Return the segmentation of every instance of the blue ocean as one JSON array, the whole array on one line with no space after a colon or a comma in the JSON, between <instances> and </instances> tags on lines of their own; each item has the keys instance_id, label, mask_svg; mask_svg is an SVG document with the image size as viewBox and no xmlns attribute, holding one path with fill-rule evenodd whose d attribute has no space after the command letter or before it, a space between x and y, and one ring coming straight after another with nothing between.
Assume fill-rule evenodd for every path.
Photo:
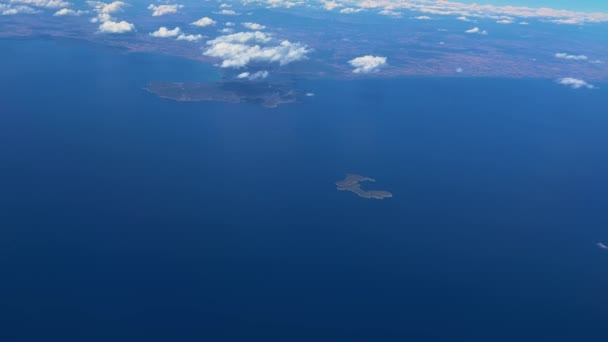
<instances>
[{"instance_id":1,"label":"blue ocean","mask_svg":"<svg viewBox=\"0 0 608 342\"><path fill-rule=\"evenodd\" d=\"M608 240L608 83L594 90L573 90L548 80L516 79L422 78L299 81L298 88L316 95L272 110L252 104L187 103L158 98L142 89L150 81L213 81L221 77L213 66L162 55L125 53L121 50L79 42L38 38L31 40L0 40L0 307L0 342L205 341L585 341L605 339L608 319L608 253L595 245ZM377 179L363 187L390 191L395 197L383 200L363 199L334 185L349 172Z\"/></svg>"}]
</instances>

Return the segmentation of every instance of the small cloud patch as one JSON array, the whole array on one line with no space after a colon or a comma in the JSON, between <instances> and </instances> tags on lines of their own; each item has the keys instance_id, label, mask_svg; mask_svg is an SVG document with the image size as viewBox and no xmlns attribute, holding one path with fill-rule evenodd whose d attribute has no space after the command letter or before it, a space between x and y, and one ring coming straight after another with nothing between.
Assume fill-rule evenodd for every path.
<instances>
[{"instance_id":1,"label":"small cloud patch","mask_svg":"<svg viewBox=\"0 0 608 342\"><path fill-rule=\"evenodd\" d=\"M116 34L122 34L131 32L135 31L135 26L131 23L124 21L116 22L111 20L109 21L104 21L99 27L99 32L105 33Z\"/></svg>"},{"instance_id":2,"label":"small cloud patch","mask_svg":"<svg viewBox=\"0 0 608 342\"><path fill-rule=\"evenodd\" d=\"M148 6L148 9L152 11L152 16L162 16L177 13L179 9L181 9L185 6L181 5L174 4L168 5L156 5L152 4Z\"/></svg>"},{"instance_id":3,"label":"small cloud patch","mask_svg":"<svg viewBox=\"0 0 608 342\"><path fill-rule=\"evenodd\" d=\"M385 57L369 55L358 57L353 59L349 61L349 64L354 67L353 73L366 73L364 74L378 72L381 68L387 64L387 58Z\"/></svg>"},{"instance_id":4,"label":"small cloud patch","mask_svg":"<svg viewBox=\"0 0 608 342\"><path fill-rule=\"evenodd\" d=\"M204 27L216 25L216 21L208 17L204 17L200 19L191 23L191 25L199 27Z\"/></svg>"},{"instance_id":5,"label":"small cloud patch","mask_svg":"<svg viewBox=\"0 0 608 342\"><path fill-rule=\"evenodd\" d=\"M584 88L591 89L595 89L595 86L581 79L571 78L572 77L568 77L566 78L561 78L557 80L558 83L562 85L567 86L573 89L579 89Z\"/></svg>"},{"instance_id":6,"label":"small cloud patch","mask_svg":"<svg viewBox=\"0 0 608 342\"><path fill-rule=\"evenodd\" d=\"M178 37L181 33L181 29L178 27L173 28L175 29L170 30L166 27L160 27L158 30L151 33L149 35L153 37L160 38L169 38Z\"/></svg>"},{"instance_id":7,"label":"small cloud patch","mask_svg":"<svg viewBox=\"0 0 608 342\"><path fill-rule=\"evenodd\" d=\"M555 56L556 58L569 60L580 61L584 61L588 60L588 57L585 55L575 55L564 53L556 53Z\"/></svg>"},{"instance_id":8,"label":"small cloud patch","mask_svg":"<svg viewBox=\"0 0 608 342\"><path fill-rule=\"evenodd\" d=\"M254 73L246 72L241 73L236 77L239 79L247 79L253 81L267 78L269 76L269 72L264 70L265 71L259 71Z\"/></svg>"},{"instance_id":9,"label":"small cloud patch","mask_svg":"<svg viewBox=\"0 0 608 342\"><path fill-rule=\"evenodd\" d=\"M264 30L266 27L263 25L257 23L251 22L246 22L242 23L242 26L250 30L254 30L256 31L260 30Z\"/></svg>"},{"instance_id":10,"label":"small cloud patch","mask_svg":"<svg viewBox=\"0 0 608 342\"><path fill-rule=\"evenodd\" d=\"M479 27L475 27L471 29L465 31L465 33L470 34L477 34L486 35L489 33L485 30L481 30Z\"/></svg>"}]
</instances>

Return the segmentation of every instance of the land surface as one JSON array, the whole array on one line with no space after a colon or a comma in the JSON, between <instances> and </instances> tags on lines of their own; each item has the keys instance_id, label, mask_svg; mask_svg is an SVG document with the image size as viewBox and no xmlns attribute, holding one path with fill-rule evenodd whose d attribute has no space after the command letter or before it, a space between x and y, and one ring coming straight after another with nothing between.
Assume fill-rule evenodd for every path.
<instances>
[{"instance_id":1,"label":"land surface","mask_svg":"<svg viewBox=\"0 0 608 342\"><path fill-rule=\"evenodd\" d=\"M201 101L212 101L234 103L249 103L258 104L268 108L274 108L282 104L297 102L300 94L292 88L291 84L287 83L254 82L238 81L220 81L222 82L198 83L160 82L152 82L144 89L151 93L163 98L179 101L188 101L192 102Z\"/></svg>"},{"instance_id":2,"label":"land surface","mask_svg":"<svg viewBox=\"0 0 608 342\"><path fill-rule=\"evenodd\" d=\"M366 181L375 182L375 179L355 174L347 174L345 179L340 181L336 182L337 189L341 191L349 191L354 193L361 197L371 199L381 199L393 197L391 193L387 191L377 190L371 190L367 191L362 189L360 183Z\"/></svg>"},{"instance_id":3,"label":"land surface","mask_svg":"<svg viewBox=\"0 0 608 342\"><path fill-rule=\"evenodd\" d=\"M437 17L432 20L415 20L407 17L392 19L377 15L339 15L329 11L279 10L271 11L254 6L235 5L233 9L241 13L248 13L247 20L259 22L267 26L265 32L278 39L302 43L312 50L307 59L279 67L276 63L263 67L274 77L357 79L363 77L392 77L415 76L538 78L553 79L564 77L576 77L591 81L608 81L608 44L604 44L608 29L607 24L569 25L558 25L531 20L529 25L499 25L492 19L477 19L473 22L464 22L448 16ZM87 4L80 7L90 13L75 17L54 17L50 11L35 14L0 16L0 38L50 37L83 40L124 49L130 52L151 52L177 56L211 64L218 63L218 59L203 55L208 41L222 35L219 31L229 21L244 21L236 16L218 16L216 3L192 3L188 4L187 9L173 16L152 17L145 6L131 6L116 15L118 20L127 20L134 23L137 30L128 34L103 34L98 31L98 25L89 22L95 15ZM365 75L353 73L348 60L366 54L382 55L388 58L388 64L377 72ZM157 30L160 26L181 27L185 34L200 34L204 37L195 43L173 39L152 37L149 33ZM218 23L203 29L189 24L202 16L211 15ZM561 52L586 56L589 60L564 59L556 58L555 54ZM221 69L224 78L230 79L243 70ZM464 33L473 27L489 30L487 35ZM234 32L247 31L237 23Z\"/></svg>"}]
</instances>

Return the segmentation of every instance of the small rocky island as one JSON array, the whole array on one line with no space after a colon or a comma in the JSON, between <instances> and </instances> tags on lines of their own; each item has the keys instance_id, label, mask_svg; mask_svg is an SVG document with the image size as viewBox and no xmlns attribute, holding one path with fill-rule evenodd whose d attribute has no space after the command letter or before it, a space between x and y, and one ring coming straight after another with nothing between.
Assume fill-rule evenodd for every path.
<instances>
[{"instance_id":1,"label":"small rocky island","mask_svg":"<svg viewBox=\"0 0 608 342\"><path fill-rule=\"evenodd\" d=\"M370 178L355 174L347 174L345 179L340 181L336 182L337 189L343 191L349 191L354 193L361 197L371 199L381 199L393 197L393 196L389 191L373 190L368 191L361 189L360 183L366 181L375 182L375 179Z\"/></svg>"},{"instance_id":2,"label":"small rocky island","mask_svg":"<svg viewBox=\"0 0 608 342\"><path fill-rule=\"evenodd\" d=\"M215 101L233 103L249 103L258 104L270 108L274 108L282 104L293 103L297 101L300 95L289 82L281 83L258 82L236 81L219 81L221 82L201 83L157 82L149 83L145 90L160 97L180 101Z\"/></svg>"}]
</instances>

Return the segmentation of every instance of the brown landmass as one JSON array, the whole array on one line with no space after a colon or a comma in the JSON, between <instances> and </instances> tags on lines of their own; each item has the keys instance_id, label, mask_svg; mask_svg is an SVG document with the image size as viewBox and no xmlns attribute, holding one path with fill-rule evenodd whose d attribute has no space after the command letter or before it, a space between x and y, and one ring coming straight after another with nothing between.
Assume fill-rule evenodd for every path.
<instances>
[{"instance_id":1,"label":"brown landmass","mask_svg":"<svg viewBox=\"0 0 608 342\"><path fill-rule=\"evenodd\" d=\"M248 103L259 104L265 107L274 108L282 104L293 103L298 100L299 93L288 83L249 82L244 81L225 81L221 82L201 83L159 82L151 83L144 89L160 97L180 101L213 101L233 103Z\"/></svg>"},{"instance_id":2,"label":"brown landmass","mask_svg":"<svg viewBox=\"0 0 608 342\"><path fill-rule=\"evenodd\" d=\"M343 191L349 191L354 193L361 197L371 199L381 199L393 197L391 193L387 191L377 190L370 190L368 191L361 189L360 183L366 181L375 182L375 179L355 174L347 174L345 179L340 181L336 182L337 189Z\"/></svg>"}]
</instances>

